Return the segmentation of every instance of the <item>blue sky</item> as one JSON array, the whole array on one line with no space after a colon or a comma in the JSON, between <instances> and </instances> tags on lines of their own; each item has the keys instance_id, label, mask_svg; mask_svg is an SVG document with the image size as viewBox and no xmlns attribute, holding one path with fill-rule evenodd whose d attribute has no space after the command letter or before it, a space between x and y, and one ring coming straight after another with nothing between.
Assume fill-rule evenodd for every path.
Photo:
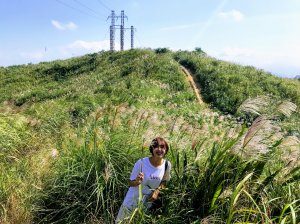
<instances>
[{"instance_id":1,"label":"blue sky","mask_svg":"<svg viewBox=\"0 0 300 224\"><path fill-rule=\"evenodd\" d=\"M132 24L136 28L135 39L135 47L144 48L150 48L167 47L173 50L192 50L196 47L200 47L209 55L222 60L230 61L244 65L251 65L284 77L293 77L300 74L300 0L184 0L64 0L0 0L0 25L1 29L0 42L0 66L7 66L17 64L37 63L41 61L48 61L67 58L109 49L109 28L110 22L107 18L113 9L118 16L123 9L128 18L125 22L125 26L129 28ZM128 29L125 34L125 50L130 48L130 33ZM119 31L116 31L116 49L119 50Z\"/></svg>"}]
</instances>

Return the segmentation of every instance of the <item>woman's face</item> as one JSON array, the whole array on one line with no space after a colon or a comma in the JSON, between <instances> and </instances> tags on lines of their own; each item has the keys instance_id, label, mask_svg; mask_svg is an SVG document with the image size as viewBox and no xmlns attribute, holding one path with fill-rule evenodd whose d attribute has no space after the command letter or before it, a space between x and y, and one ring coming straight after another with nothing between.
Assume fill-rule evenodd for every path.
<instances>
[{"instance_id":1,"label":"woman's face","mask_svg":"<svg viewBox=\"0 0 300 224\"><path fill-rule=\"evenodd\" d=\"M166 148L165 144L158 144L153 150L153 156L156 157L163 158L165 156L166 152Z\"/></svg>"}]
</instances>

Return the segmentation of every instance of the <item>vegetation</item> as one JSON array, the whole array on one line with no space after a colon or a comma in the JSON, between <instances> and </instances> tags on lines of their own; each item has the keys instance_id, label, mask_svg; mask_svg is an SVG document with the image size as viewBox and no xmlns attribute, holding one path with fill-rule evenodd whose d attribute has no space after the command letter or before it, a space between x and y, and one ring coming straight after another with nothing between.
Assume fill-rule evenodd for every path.
<instances>
[{"instance_id":1,"label":"vegetation","mask_svg":"<svg viewBox=\"0 0 300 224\"><path fill-rule=\"evenodd\" d=\"M101 52L67 60L0 68L0 223L113 223L128 187L126 184L134 162L139 158L149 155L148 148L150 141L157 136L165 137L171 146L168 158L172 164L172 179L163 193L164 207L156 214L149 214L139 207L130 218L131 223L296 223L300 222L299 131L294 123L299 121L299 93L298 82L278 78L253 68L234 65L209 58L199 47L193 52L171 52L167 47L154 50L133 50L121 52ZM201 93L207 101L219 110L210 109L208 104L199 105L189 85L176 60L191 70L196 76L202 88ZM245 118L249 124L243 125L237 117ZM258 84L258 75L264 84ZM222 115L228 111L233 115Z\"/></svg>"},{"instance_id":2,"label":"vegetation","mask_svg":"<svg viewBox=\"0 0 300 224\"><path fill-rule=\"evenodd\" d=\"M300 84L294 80L276 77L271 74L264 71L256 69L250 66L243 66L222 61L209 57L204 54L200 54L196 51L194 52L178 52L175 57L177 61L191 70L195 75L202 88L201 92L205 100L222 111L234 114L236 113L239 106L247 99L262 95L270 95L276 98L289 100L298 105L300 102Z\"/></svg>"}]
</instances>

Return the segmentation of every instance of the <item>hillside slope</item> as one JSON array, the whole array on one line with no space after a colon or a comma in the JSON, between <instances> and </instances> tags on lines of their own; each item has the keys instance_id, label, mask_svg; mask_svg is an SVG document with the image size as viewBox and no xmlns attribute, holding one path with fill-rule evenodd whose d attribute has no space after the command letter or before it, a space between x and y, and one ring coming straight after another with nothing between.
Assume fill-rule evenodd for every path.
<instances>
[{"instance_id":1,"label":"hillside slope","mask_svg":"<svg viewBox=\"0 0 300 224\"><path fill-rule=\"evenodd\" d=\"M248 149L246 145L240 146L240 142L248 141L254 147L245 130L231 115L223 115L209 108L207 104L199 104L190 85L175 58L178 60L178 52L155 53L155 51L139 49L121 52L101 52L70 59L32 65L13 66L0 69L0 223L112 223L127 189L127 180L134 162L141 157L149 156L148 147L151 140L158 135L167 139L171 146L168 158L172 164L172 178L165 195L164 213L158 216L140 211L133 217L134 223L187 223L205 221L217 222L221 220L240 222L260 222L264 220L292 220L295 216L291 215L291 211L295 211L297 221L299 217L299 205L295 199L299 198L298 159L292 162L286 161L291 156L284 153L285 159L281 158L280 142L273 138L271 144L263 143L267 153L256 153L256 156L242 154ZM293 210L285 211L284 204L293 204ZM243 192L246 188L253 199ZM204 96L209 90L201 90ZM268 210L255 215L264 208ZM190 67L185 64L191 71L197 72ZM274 199L281 198L280 203ZM246 208L244 212L239 208Z\"/></svg>"},{"instance_id":2,"label":"hillside slope","mask_svg":"<svg viewBox=\"0 0 300 224\"><path fill-rule=\"evenodd\" d=\"M14 66L6 68L0 68L0 110L1 114L0 121L1 131L0 142L1 152L0 156L1 168L1 213L5 220L30 220L34 217L31 209L45 185L46 176L53 172L51 167L59 154L69 150L64 148L65 141L69 141L73 135L74 141L78 141L81 130L88 126L95 113L110 117L114 114L120 116L119 125L125 125L125 120L131 128L132 139L130 143L123 139L122 148L127 144L135 147L143 141L145 145L158 134L170 139L174 148L185 148L191 147L191 139L201 134L203 138L217 138L221 132L213 125L218 117L216 113L209 112L205 105L199 106L191 89L179 66L170 55L157 55L149 50L136 50L127 52L103 52L72 59L34 65ZM103 138L111 132L107 127L102 127ZM14 211L8 212L10 207L15 207ZM137 132L134 127L142 129ZM33 198L27 197L34 194Z\"/></svg>"},{"instance_id":3,"label":"hillside slope","mask_svg":"<svg viewBox=\"0 0 300 224\"><path fill-rule=\"evenodd\" d=\"M175 55L175 59L192 72L201 89L201 93L205 101L225 113L229 113L239 117L250 120L252 122L253 119L239 113L239 108L243 102L251 98L262 96L267 96L279 103L287 100L292 102L299 107L300 103L300 82L296 80L277 77L262 70L255 69L254 67L248 66L243 66L236 64L226 62L207 56L203 53L202 53L196 52L177 52ZM288 133L300 135L300 117L299 113L295 113L292 118L294 120L288 124L284 124L284 128ZM272 111L274 105L270 105L266 110Z\"/></svg>"}]
</instances>

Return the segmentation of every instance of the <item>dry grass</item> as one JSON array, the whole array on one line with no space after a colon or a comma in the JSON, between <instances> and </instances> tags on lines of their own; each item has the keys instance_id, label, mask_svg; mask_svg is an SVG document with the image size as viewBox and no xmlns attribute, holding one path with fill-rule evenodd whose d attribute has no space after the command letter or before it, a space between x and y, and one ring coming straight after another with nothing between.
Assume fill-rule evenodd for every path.
<instances>
[{"instance_id":1,"label":"dry grass","mask_svg":"<svg viewBox=\"0 0 300 224\"><path fill-rule=\"evenodd\" d=\"M4 207L5 207L5 215L0 219L0 223L7 224L28 224L32 223L32 214L30 210L28 211L24 205L24 198L23 198L19 196L15 193L10 195Z\"/></svg>"}]
</instances>

